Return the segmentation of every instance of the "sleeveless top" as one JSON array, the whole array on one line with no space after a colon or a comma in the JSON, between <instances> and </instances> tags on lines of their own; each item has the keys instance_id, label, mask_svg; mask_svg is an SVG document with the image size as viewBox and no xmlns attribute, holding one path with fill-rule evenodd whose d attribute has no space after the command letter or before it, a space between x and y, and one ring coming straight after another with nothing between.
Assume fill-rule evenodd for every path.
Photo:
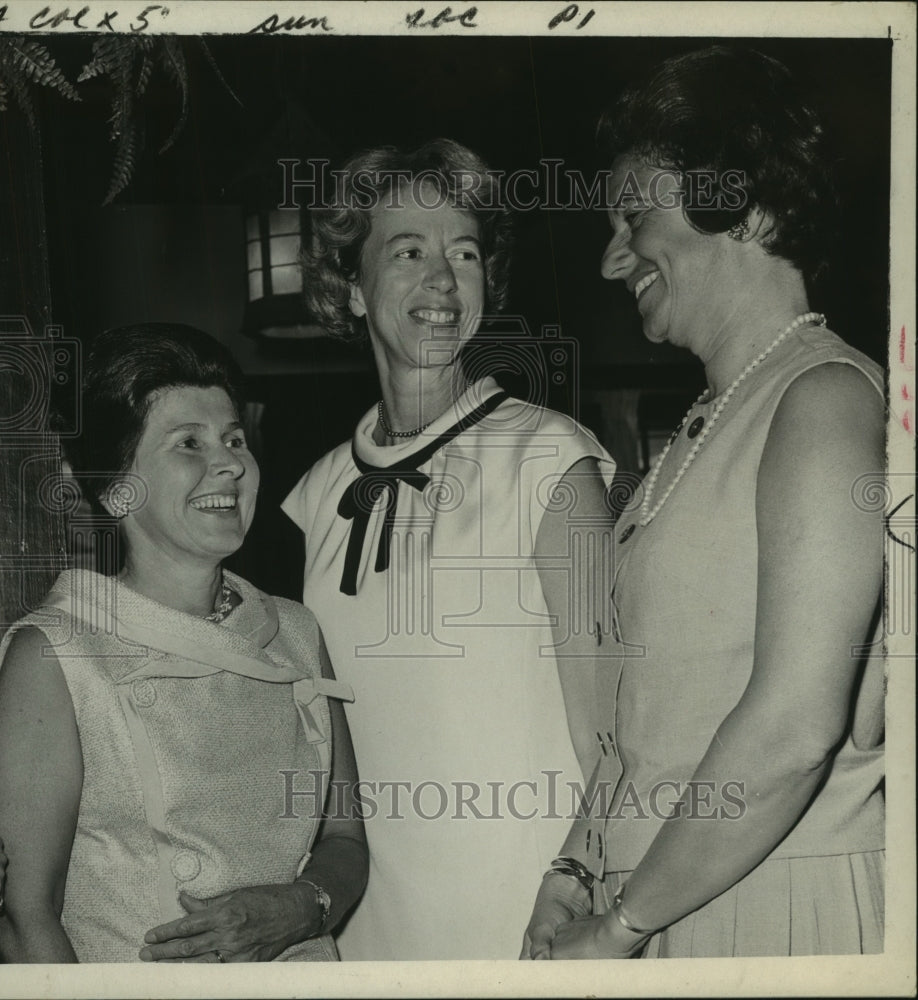
<instances>
[{"instance_id":1,"label":"sleeveless top","mask_svg":"<svg viewBox=\"0 0 918 1000\"><path fill-rule=\"evenodd\" d=\"M517 959L540 876L558 851L571 818L564 804L567 781L583 782L568 731L550 623L534 553L540 522L561 477L583 457L596 458L608 483L614 463L593 436L568 417L502 395L493 378L478 381L452 408L414 440L389 446L374 444L375 408L359 421L354 437L312 466L282 506L305 534L305 599L320 621L337 675L358 692L347 714L358 763L370 853L368 890L337 941L342 959ZM441 446L436 442L463 420L464 429ZM393 488L384 485L393 468L403 470ZM367 489L362 511L348 503Z\"/></svg>"},{"instance_id":2,"label":"sleeveless top","mask_svg":"<svg viewBox=\"0 0 918 1000\"><path fill-rule=\"evenodd\" d=\"M269 597L228 571L224 578L244 599L219 625L166 607L135 593L115 579L79 569L62 573L41 607L15 624L0 646L1 657L16 629L29 625L39 628L59 662L72 699L83 758L83 783L61 920L80 962L136 962L147 929L185 915L177 896L181 889L201 899L251 885L292 882L306 864L322 811L331 761L331 726L326 696L349 697L348 686L320 677L318 626L309 610L293 602ZM338 954L329 936L290 946L278 960L335 960Z\"/></svg>"},{"instance_id":3,"label":"sleeveless top","mask_svg":"<svg viewBox=\"0 0 918 1000\"><path fill-rule=\"evenodd\" d=\"M743 695L753 668L757 586L756 481L762 453L775 411L789 385L803 373L821 364L840 363L858 367L883 396L882 370L827 329L805 328L796 331L741 383L723 416L662 508L645 528L639 524L641 489L616 526L612 624L615 644L597 674L595 728L601 753L588 789L592 808L575 837L579 858L599 877L606 871L631 871L639 864L672 806L687 786L718 728ZM814 857L884 849L883 746L859 746L849 731L817 796L769 858ZM881 621L865 648L867 659L860 700L869 699L872 718L882 720L883 635ZM697 406L673 444L657 488L662 491L694 443L685 433L699 415L709 419L716 400ZM731 792L740 811L742 792L738 787Z\"/></svg>"}]
</instances>

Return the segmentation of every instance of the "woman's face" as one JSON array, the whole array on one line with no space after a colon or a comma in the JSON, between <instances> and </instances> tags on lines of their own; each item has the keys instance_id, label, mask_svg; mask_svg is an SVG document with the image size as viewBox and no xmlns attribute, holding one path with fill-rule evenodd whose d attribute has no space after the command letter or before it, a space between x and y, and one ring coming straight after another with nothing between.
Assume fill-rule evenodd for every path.
<instances>
[{"instance_id":1,"label":"woman's face","mask_svg":"<svg viewBox=\"0 0 918 1000\"><path fill-rule=\"evenodd\" d=\"M431 209L422 203L435 204L434 188L423 188L416 201L408 187L402 187L398 207L377 206L373 211L371 231L362 249L358 280L352 285L351 310L356 316L366 316L373 347L381 348L392 363L410 367L452 364L459 347L476 333L481 320L485 295L485 275L479 228L475 216L446 204Z\"/></svg>"},{"instance_id":2,"label":"woman's face","mask_svg":"<svg viewBox=\"0 0 918 1000\"><path fill-rule=\"evenodd\" d=\"M136 451L130 472L143 480L146 490L145 502L121 521L132 556L137 558L146 546L154 546L160 553L181 562L193 561L217 562L238 550L252 521L259 481L259 469L248 448L233 404L223 388L186 386L166 389L156 394L146 419L144 432Z\"/></svg>"},{"instance_id":3,"label":"woman's face","mask_svg":"<svg viewBox=\"0 0 918 1000\"><path fill-rule=\"evenodd\" d=\"M632 156L621 156L614 160L609 189L612 207L609 214L613 235L602 259L601 272L607 280L623 280L635 297L646 337L653 342L669 341L682 347L697 348L711 331L718 327L732 300L730 270L725 267L728 237L701 233L691 226L683 213L679 175L673 171L652 166Z\"/></svg>"}]
</instances>

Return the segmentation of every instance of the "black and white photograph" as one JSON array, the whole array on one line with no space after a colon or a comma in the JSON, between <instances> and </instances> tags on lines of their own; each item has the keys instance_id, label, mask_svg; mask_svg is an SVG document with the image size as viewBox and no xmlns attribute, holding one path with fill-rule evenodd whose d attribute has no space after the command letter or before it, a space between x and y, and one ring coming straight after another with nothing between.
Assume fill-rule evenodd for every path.
<instances>
[{"instance_id":1,"label":"black and white photograph","mask_svg":"<svg viewBox=\"0 0 918 1000\"><path fill-rule=\"evenodd\" d=\"M373 996L915 996L915 3L484 3L20 1L0 4L0 997Z\"/></svg>"}]
</instances>

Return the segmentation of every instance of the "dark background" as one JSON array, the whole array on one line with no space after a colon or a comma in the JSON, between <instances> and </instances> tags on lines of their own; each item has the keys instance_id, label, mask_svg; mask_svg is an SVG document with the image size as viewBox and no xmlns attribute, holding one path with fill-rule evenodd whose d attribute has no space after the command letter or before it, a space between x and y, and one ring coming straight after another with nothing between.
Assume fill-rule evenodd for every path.
<instances>
[{"instance_id":1,"label":"dark background","mask_svg":"<svg viewBox=\"0 0 918 1000\"><path fill-rule=\"evenodd\" d=\"M258 447L264 482L256 524L237 567L269 591L297 597L302 566L297 533L276 510L281 498L315 459L349 435L358 417L379 397L367 353L357 348L319 348L307 342L281 355L260 349L243 331L246 293L243 206L273 207L282 199L279 157L329 158L334 166L359 148L381 144L414 145L441 135L475 149L495 169L537 168L540 158L562 158L564 169L591 173L609 166L597 157L593 137L598 116L624 86L662 58L710 43L704 38L268 38L213 36L205 44L241 106L227 93L196 38L184 42L190 80L188 120L175 145L161 156L155 151L172 130L182 108L178 88L162 73L153 77L142 105L147 140L131 184L109 207L100 207L109 184L114 146L108 141L109 93L104 80L82 84L80 105L49 97L41 107L54 322L86 341L105 326L145 319L181 320L200 326L230 345L247 371L252 397L265 404ZM611 435L599 402L608 391L639 391L656 403L644 415L660 424L676 423L703 385L700 368L688 354L643 340L637 310L622 284L601 281L598 266L609 228L602 211L518 212L510 311L523 317L532 335L554 325L573 346L564 380L543 385L536 400L572 413L597 432L624 467L636 462ZM829 276L811 302L843 338L884 364L888 337L889 159L891 42L883 39L742 40L785 63L808 89L835 139L844 209ZM88 38L47 38L47 44L71 80L88 57Z\"/></svg>"}]
</instances>

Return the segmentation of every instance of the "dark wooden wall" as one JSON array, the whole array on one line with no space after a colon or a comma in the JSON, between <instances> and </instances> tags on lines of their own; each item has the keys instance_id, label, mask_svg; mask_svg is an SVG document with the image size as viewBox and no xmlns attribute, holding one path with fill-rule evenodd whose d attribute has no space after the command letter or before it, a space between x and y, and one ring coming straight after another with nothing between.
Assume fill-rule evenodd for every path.
<instances>
[{"instance_id":1,"label":"dark wooden wall","mask_svg":"<svg viewBox=\"0 0 918 1000\"><path fill-rule=\"evenodd\" d=\"M64 550L60 495L58 442L48 425L49 399L54 377L69 378L76 368L66 346L53 346L48 330L52 316L43 189L41 136L20 111L12 107L0 116L0 631L41 600L63 565Z\"/></svg>"}]
</instances>

